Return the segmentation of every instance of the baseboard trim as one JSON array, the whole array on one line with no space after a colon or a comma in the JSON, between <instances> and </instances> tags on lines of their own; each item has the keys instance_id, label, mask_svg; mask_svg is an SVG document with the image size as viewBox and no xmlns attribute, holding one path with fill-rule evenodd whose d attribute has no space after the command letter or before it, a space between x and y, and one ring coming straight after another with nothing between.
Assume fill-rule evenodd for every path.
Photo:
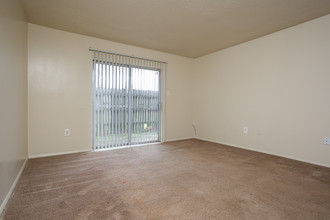
<instances>
[{"instance_id":1,"label":"baseboard trim","mask_svg":"<svg viewBox=\"0 0 330 220\"><path fill-rule=\"evenodd\" d=\"M166 141L162 143L177 141L182 141L192 139L198 139L194 137L185 137L187 138L182 138L174 139L164 140Z\"/></svg>"},{"instance_id":2,"label":"baseboard trim","mask_svg":"<svg viewBox=\"0 0 330 220\"><path fill-rule=\"evenodd\" d=\"M214 140L197 137L194 138L196 139L211 142L220 144L225 145L230 147L234 147L247 150L258 152L262 153L276 156L281 157L298 161L312 164L316 165L330 168L330 166L328 165L323 164L316 162L302 159L285 155L271 152L261 150L247 147L236 145L235 145L228 143L217 141Z\"/></svg>"},{"instance_id":3,"label":"baseboard trim","mask_svg":"<svg viewBox=\"0 0 330 220\"><path fill-rule=\"evenodd\" d=\"M0 218L1 216L2 215L5 208L17 184L19 179L20 179L22 173L28 160L28 158L26 158L23 164L16 177L5 198L0 207Z\"/></svg>"},{"instance_id":4,"label":"baseboard trim","mask_svg":"<svg viewBox=\"0 0 330 220\"><path fill-rule=\"evenodd\" d=\"M127 145L118 147L108 148L93 150L93 152L99 152L106 151L115 150L128 148L141 147L151 145L155 145L163 143L161 142L152 142L150 143L139 144L133 145Z\"/></svg>"},{"instance_id":5,"label":"baseboard trim","mask_svg":"<svg viewBox=\"0 0 330 220\"><path fill-rule=\"evenodd\" d=\"M29 155L29 157L27 158L31 159L40 158L54 156L64 155L68 154L81 153L86 152L90 152L93 150L89 149L87 149L83 150L74 151L60 152L47 154L33 155Z\"/></svg>"},{"instance_id":6,"label":"baseboard trim","mask_svg":"<svg viewBox=\"0 0 330 220\"><path fill-rule=\"evenodd\" d=\"M146 144L132 145L119 147L113 148L102 149L96 150L88 149L76 151L61 152L55 153L46 154L34 155L29 155L29 159L43 158L44 157L57 156L69 154L79 153L88 152L96 152L110 150L120 149L124 148L137 147L149 145L159 144L174 141L178 141L192 139L196 138L194 137L185 137L187 138L183 138L166 140L163 142L145 143Z\"/></svg>"}]
</instances>

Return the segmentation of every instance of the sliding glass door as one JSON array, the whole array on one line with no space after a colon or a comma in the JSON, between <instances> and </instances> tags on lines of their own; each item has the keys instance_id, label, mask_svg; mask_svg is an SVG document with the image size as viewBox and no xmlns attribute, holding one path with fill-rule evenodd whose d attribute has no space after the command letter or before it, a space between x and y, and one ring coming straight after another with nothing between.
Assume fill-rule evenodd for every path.
<instances>
[{"instance_id":1,"label":"sliding glass door","mask_svg":"<svg viewBox=\"0 0 330 220\"><path fill-rule=\"evenodd\" d=\"M93 148L96 150L123 146L128 145L135 145L160 141L161 131L161 101L160 70L157 66L147 65L141 62L132 64L124 59L117 59L113 60L109 54L106 60L102 57L94 58L93 65Z\"/></svg>"}]
</instances>

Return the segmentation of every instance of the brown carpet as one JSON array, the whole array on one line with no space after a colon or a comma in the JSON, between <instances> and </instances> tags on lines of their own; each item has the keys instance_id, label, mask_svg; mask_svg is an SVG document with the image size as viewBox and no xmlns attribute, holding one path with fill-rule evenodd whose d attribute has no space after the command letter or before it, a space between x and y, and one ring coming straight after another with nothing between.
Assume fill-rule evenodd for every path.
<instances>
[{"instance_id":1,"label":"brown carpet","mask_svg":"<svg viewBox=\"0 0 330 220\"><path fill-rule=\"evenodd\" d=\"M162 144L100 152L83 153L29 160L26 167L3 216L4 219L155 219L298 219L330 219L330 168L318 166L274 156L192 139Z\"/></svg>"}]
</instances>

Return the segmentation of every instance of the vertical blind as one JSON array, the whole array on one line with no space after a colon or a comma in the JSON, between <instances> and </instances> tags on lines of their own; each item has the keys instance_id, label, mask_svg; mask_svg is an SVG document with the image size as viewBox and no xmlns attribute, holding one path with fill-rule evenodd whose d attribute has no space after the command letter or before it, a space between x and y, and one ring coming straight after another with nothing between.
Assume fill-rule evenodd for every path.
<instances>
[{"instance_id":1,"label":"vertical blind","mask_svg":"<svg viewBox=\"0 0 330 220\"><path fill-rule=\"evenodd\" d=\"M151 60L106 52L93 50L93 142L93 146L94 150L104 149L124 146L129 145L134 145L161 141L162 131L162 86L163 76L165 73L166 63L159 61Z\"/></svg>"}]
</instances>

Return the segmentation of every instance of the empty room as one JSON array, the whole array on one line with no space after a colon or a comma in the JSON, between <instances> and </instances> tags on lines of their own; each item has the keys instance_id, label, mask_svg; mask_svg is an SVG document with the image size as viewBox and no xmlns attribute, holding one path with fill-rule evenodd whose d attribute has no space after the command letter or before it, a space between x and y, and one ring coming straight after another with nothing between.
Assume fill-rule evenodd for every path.
<instances>
[{"instance_id":1,"label":"empty room","mask_svg":"<svg viewBox=\"0 0 330 220\"><path fill-rule=\"evenodd\" d=\"M126 220L163 219L199 219L203 220L228 219L305 219L330 220L330 0L91 0L0 0L0 220L33 219L92 219L122 219Z\"/></svg>"}]
</instances>

